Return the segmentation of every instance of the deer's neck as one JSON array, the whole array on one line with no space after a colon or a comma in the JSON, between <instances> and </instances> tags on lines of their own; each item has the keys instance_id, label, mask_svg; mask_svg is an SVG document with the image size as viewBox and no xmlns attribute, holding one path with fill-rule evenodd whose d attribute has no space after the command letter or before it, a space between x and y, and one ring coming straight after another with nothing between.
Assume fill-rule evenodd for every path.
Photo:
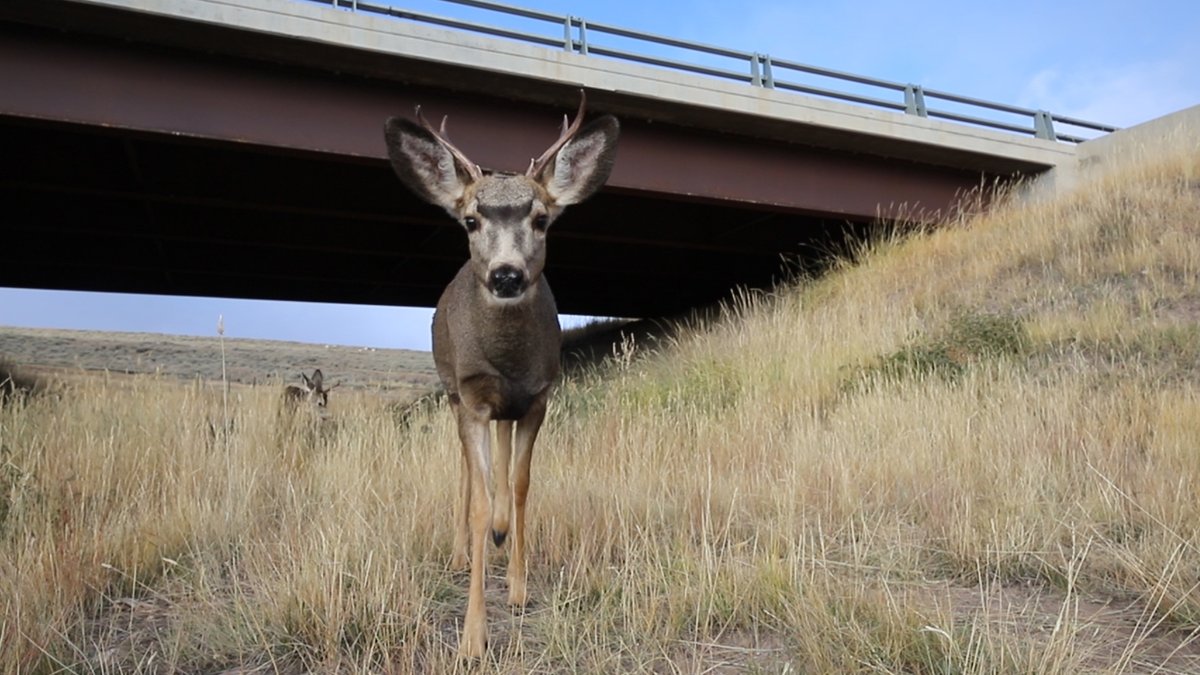
<instances>
[{"instance_id":1,"label":"deer's neck","mask_svg":"<svg viewBox=\"0 0 1200 675\"><path fill-rule=\"evenodd\" d=\"M464 265L443 294L434 317L433 334L434 357L441 379L449 391L456 391L459 383L474 377L497 377L537 391L558 376L561 338L553 295L544 279L539 280L533 293L514 303L496 303L487 298L488 291L475 277L468 265Z\"/></svg>"},{"instance_id":2,"label":"deer's neck","mask_svg":"<svg viewBox=\"0 0 1200 675\"><path fill-rule=\"evenodd\" d=\"M538 280L518 303L495 303L488 296L489 292L481 285L477 285L474 295L475 302L474 313L483 320L478 323L479 348L489 362L502 371L526 371L532 362L544 360L546 353L552 350L557 360L560 339L556 307L549 287L543 278Z\"/></svg>"}]
</instances>

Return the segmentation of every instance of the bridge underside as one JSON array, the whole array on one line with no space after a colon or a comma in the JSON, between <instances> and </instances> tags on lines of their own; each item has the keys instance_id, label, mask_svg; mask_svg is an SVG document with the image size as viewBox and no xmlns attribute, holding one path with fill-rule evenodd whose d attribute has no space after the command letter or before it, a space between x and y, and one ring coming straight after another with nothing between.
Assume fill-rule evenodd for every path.
<instances>
[{"instance_id":1,"label":"bridge underside","mask_svg":"<svg viewBox=\"0 0 1200 675\"><path fill-rule=\"evenodd\" d=\"M444 213L407 195L386 165L255 147L0 120L0 144L9 160L0 165L0 200L4 205L6 257L0 268L0 286L391 305L430 306L466 257L466 233ZM630 316L659 316L720 298L736 285L765 287L781 276L785 255L807 260L844 235L851 222L699 201L675 200L624 191L607 191L565 214L552 228L547 276L565 313Z\"/></svg>"},{"instance_id":2,"label":"bridge underside","mask_svg":"<svg viewBox=\"0 0 1200 675\"><path fill-rule=\"evenodd\" d=\"M514 168L553 140L557 116L579 96L568 86L529 85L560 103L556 107L502 93L507 83L486 94L434 87L429 64L393 64L396 79L341 74L227 54L198 54L194 47L152 45L41 27L28 16L7 24L0 10L0 82L10 83L0 94L0 189L7 256L0 268L0 286L396 305L430 306L466 257L465 234L445 214L403 191L383 157L382 122L421 103L434 115L449 114L452 138L484 167ZM618 163L607 189L559 219L552 231L547 272L563 313L623 316L657 316L719 299L736 286L765 287L782 276L785 266L824 256L849 231L907 208L943 213L983 178L1031 169L1019 166L937 166L779 141L777 128L748 135L752 120L717 120L704 128L674 114L667 123L631 113L637 106L610 92L596 92L592 109L618 113L624 125ZM183 41L230 46L245 38L214 33ZM104 16L87 16L88 25L104 27Z\"/></svg>"}]
</instances>

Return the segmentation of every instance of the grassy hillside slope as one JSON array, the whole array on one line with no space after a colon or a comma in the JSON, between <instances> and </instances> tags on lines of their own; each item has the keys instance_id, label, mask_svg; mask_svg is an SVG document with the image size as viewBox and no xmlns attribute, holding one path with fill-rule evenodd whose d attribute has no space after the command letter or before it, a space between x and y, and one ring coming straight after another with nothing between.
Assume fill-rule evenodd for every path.
<instances>
[{"instance_id":1,"label":"grassy hillside slope","mask_svg":"<svg viewBox=\"0 0 1200 675\"><path fill-rule=\"evenodd\" d=\"M491 553L491 651L484 672L1078 673L1085 672L1196 672L1200 663L1200 155L1128 168L1054 203L1008 206L927 232L880 242L821 279L739 303L720 323L658 345L629 344L611 365L563 383L535 453L530 508L530 608L517 614L504 607L503 551ZM465 576L448 570L459 450L447 411L438 408L401 423L384 403L364 393L336 401L334 425L282 429L275 414L276 390L252 386L225 403L213 389L145 378L79 384L60 395L11 401L0 412L0 667L3 672L450 672L469 669L453 656L465 601Z\"/></svg>"}]
</instances>

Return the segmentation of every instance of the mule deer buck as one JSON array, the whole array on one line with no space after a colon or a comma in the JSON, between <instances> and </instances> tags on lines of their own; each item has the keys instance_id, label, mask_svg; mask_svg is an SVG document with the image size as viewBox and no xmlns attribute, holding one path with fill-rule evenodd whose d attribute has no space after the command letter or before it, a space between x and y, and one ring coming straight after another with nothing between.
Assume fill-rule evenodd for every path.
<instances>
[{"instance_id":1,"label":"mule deer buck","mask_svg":"<svg viewBox=\"0 0 1200 675\"><path fill-rule=\"evenodd\" d=\"M441 295L433 318L432 335L435 367L448 395L462 445L462 471L452 566L460 569L470 564L469 600L458 651L465 659L484 655L487 637L484 600L487 530L498 547L512 534L507 576L509 605L523 606L527 601L525 559L525 513L532 449L543 419L552 386L559 375L561 335L555 302L544 272L547 230L564 209L594 194L607 180L615 157L619 126L614 116L604 116L582 127L587 102L581 91L581 103L572 124L564 117L561 136L521 174L484 171L447 139L444 119L439 132L416 109L417 122L391 117L384 127L391 164L402 183L423 199L446 210L467 232L470 256ZM496 421L495 454L491 444L490 421Z\"/></svg>"}]
</instances>

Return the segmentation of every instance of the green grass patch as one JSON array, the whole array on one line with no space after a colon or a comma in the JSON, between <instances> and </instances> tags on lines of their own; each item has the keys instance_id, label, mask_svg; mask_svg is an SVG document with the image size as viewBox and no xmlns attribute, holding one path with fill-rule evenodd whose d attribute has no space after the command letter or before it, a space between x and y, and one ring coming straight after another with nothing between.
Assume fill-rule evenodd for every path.
<instances>
[{"instance_id":1,"label":"green grass patch","mask_svg":"<svg viewBox=\"0 0 1200 675\"><path fill-rule=\"evenodd\" d=\"M899 349L855 370L848 382L851 386L879 380L892 381L933 376L954 380L960 377L971 367L984 362L1021 357L1030 351L1031 340L1021 320L1010 314L961 313L953 317L945 327L931 335L921 336Z\"/></svg>"}]
</instances>

